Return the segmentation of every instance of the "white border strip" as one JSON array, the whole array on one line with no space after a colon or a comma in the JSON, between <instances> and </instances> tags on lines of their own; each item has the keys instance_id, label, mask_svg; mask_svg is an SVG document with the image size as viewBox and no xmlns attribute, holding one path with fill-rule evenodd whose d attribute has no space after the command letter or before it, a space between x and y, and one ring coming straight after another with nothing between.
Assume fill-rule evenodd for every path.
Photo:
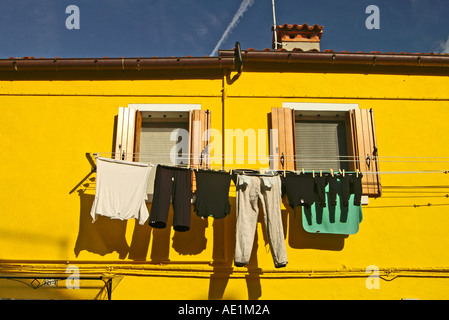
<instances>
[{"instance_id":1,"label":"white border strip","mask_svg":"<svg viewBox=\"0 0 449 320\"><path fill-rule=\"evenodd\" d=\"M283 102L283 108L288 108L293 109L296 111L318 111L322 112L326 111L339 112L344 112L355 109L359 109L359 104L349 104L327 103L309 103L287 102Z\"/></svg>"},{"instance_id":2,"label":"white border strip","mask_svg":"<svg viewBox=\"0 0 449 320\"><path fill-rule=\"evenodd\" d=\"M176 112L187 112L193 110L201 110L201 104L128 104L129 109L137 109L140 111L155 111Z\"/></svg>"}]
</instances>

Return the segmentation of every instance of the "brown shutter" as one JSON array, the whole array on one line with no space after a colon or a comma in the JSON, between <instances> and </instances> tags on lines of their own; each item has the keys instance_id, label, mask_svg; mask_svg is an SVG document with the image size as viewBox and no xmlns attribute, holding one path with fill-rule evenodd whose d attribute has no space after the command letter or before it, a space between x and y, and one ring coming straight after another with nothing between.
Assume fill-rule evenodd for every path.
<instances>
[{"instance_id":1,"label":"brown shutter","mask_svg":"<svg viewBox=\"0 0 449 320\"><path fill-rule=\"evenodd\" d=\"M362 179L362 193L365 195L377 197L381 195L381 188L379 172L379 168L376 137L375 132L374 118L372 109L356 109L348 111L346 118L348 145L348 153L350 157L349 159L354 159L350 163L350 170L358 170L365 173Z\"/></svg>"},{"instance_id":2,"label":"brown shutter","mask_svg":"<svg viewBox=\"0 0 449 320\"><path fill-rule=\"evenodd\" d=\"M120 159L128 161L139 161L140 143L140 138L142 118L140 112L134 109L127 108L123 107L119 107L119 110L117 120L117 126L115 154L115 159Z\"/></svg>"},{"instance_id":3,"label":"brown shutter","mask_svg":"<svg viewBox=\"0 0 449 320\"><path fill-rule=\"evenodd\" d=\"M294 132L295 124L294 110L286 108L281 108L273 107L271 114L271 145L272 169L275 170L296 170L295 151L295 136Z\"/></svg>"},{"instance_id":4,"label":"brown shutter","mask_svg":"<svg viewBox=\"0 0 449 320\"><path fill-rule=\"evenodd\" d=\"M189 127L190 141L190 166L195 169L196 168L206 168L210 166L210 151L207 147L210 142L210 132L207 130L211 128L211 114L209 110L192 110L189 115L190 121ZM196 181L194 173L192 176L192 191L195 192L196 190Z\"/></svg>"},{"instance_id":5,"label":"brown shutter","mask_svg":"<svg viewBox=\"0 0 449 320\"><path fill-rule=\"evenodd\" d=\"M134 142L134 155L133 160L134 162L138 162L140 158L140 141L141 137L142 121L142 115L141 113L138 109L136 112L135 123Z\"/></svg>"}]
</instances>

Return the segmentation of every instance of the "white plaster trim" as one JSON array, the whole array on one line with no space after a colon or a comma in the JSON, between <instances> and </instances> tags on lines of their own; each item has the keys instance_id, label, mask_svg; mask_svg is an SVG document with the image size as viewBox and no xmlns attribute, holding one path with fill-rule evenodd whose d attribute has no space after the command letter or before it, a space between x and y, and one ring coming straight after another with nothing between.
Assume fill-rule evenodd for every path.
<instances>
[{"instance_id":1,"label":"white plaster trim","mask_svg":"<svg viewBox=\"0 0 449 320\"><path fill-rule=\"evenodd\" d=\"M136 109L143 112L147 111L176 112L187 112L193 110L201 110L201 104L128 104L129 109Z\"/></svg>"},{"instance_id":2,"label":"white plaster trim","mask_svg":"<svg viewBox=\"0 0 449 320\"><path fill-rule=\"evenodd\" d=\"M296 111L316 111L325 112L329 111L332 112L346 112L355 109L359 109L359 104L350 104L328 103L310 103L288 102L283 102L283 108L288 108L293 109Z\"/></svg>"}]
</instances>

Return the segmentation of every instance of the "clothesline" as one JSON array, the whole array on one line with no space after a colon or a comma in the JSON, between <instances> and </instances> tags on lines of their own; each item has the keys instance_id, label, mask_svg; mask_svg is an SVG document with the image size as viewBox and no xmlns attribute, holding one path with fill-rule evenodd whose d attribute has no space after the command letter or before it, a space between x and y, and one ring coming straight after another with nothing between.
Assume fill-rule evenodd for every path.
<instances>
[{"instance_id":1,"label":"clothesline","mask_svg":"<svg viewBox=\"0 0 449 320\"><path fill-rule=\"evenodd\" d=\"M205 169L227 171L233 171L237 170L244 171L256 170L260 172L280 172L303 173L313 173L318 174L322 173L327 174L331 173L340 174L345 173L349 174L353 174L357 173L357 171L352 171L341 169L342 168L336 169L331 168L327 169L311 169L306 167L298 170L290 170L266 168L243 168L238 164L232 165L228 164L220 165L214 164L216 165L207 164L209 165L201 164L192 164L182 163L178 164L168 163L168 161L163 161L159 163L156 158L151 159L151 164L161 164L187 168L194 169ZM358 171L360 173L364 175L407 174L448 174L449 170L439 169L441 170L412 170L402 171L398 170L394 171ZM178 160L188 160L185 158L178 158ZM107 153L111 155L115 153L109 152ZM94 153L96 156L102 153ZM146 162L141 160L140 160L140 162Z\"/></svg>"},{"instance_id":2,"label":"clothesline","mask_svg":"<svg viewBox=\"0 0 449 320\"><path fill-rule=\"evenodd\" d=\"M270 160L278 160L282 159L287 160L296 160L300 161L302 160L322 162L333 162L337 161L344 162L365 162L368 158L365 156L339 156L331 157L286 155L280 156L266 155L268 156L253 155L225 154L221 154L214 156L207 155L203 153L199 154L184 154L181 156L176 156L175 159L180 160L199 160L206 157L211 158L229 160L261 160L265 161ZM376 160L383 163L387 162L406 163L449 163L449 157L419 157L409 156L411 157L403 156L376 156L374 157L370 157L371 160ZM154 159L165 158L173 154L171 153L125 153L129 156L150 157ZM114 155L116 152L99 152L93 154L104 155ZM439 160L389 160L387 159L441 159Z\"/></svg>"},{"instance_id":3,"label":"clothesline","mask_svg":"<svg viewBox=\"0 0 449 320\"><path fill-rule=\"evenodd\" d=\"M210 166L204 167L192 165L183 164L181 165L176 165L179 167L181 166L195 170L196 168L204 170L211 169L223 170L227 171L232 170L234 171L237 170L241 171L248 170L248 172L251 170L256 170L269 173L272 172L283 172L283 169L273 170L275 169L265 168L258 169L250 168L243 168L240 166L231 166L227 165L223 166ZM432 174L441 173L448 174L449 170L419 170L417 171L369 171L365 172L361 171L357 172L366 175L391 174L425 174L434 173ZM285 170L285 172L296 173L314 173L318 175L320 174L320 170L323 174L327 174L331 173L330 169L323 170L311 169L306 168L299 170ZM352 171L340 169L333 170L334 174L342 174L343 172L346 174L356 174L356 171Z\"/></svg>"},{"instance_id":4,"label":"clothesline","mask_svg":"<svg viewBox=\"0 0 449 320\"><path fill-rule=\"evenodd\" d=\"M413 158L434 159L448 159L449 161L449 156L447 157L419 156L377 156L375 157L382 158ZM155 154L170 154L170 152L150 152L152 153L146 152L137 152L131 153L133 152L127 152L127 154L144 154L148 155ZM96 152L91 154L114 154L117 152L111 151L106 151L104 152ZM356 157L364 158L364 156L348 156L340 155L342 156L337 156L335 157L348 158L358 158ZM246 156L259 156L261 155L247 154L243 154ZM238 154L222 154L225 155L240 155ZM290 157L294 157L296 155L290 155ZM311 156L304 156L307 157L313 157Z\"/></svg>"}]
</instances>

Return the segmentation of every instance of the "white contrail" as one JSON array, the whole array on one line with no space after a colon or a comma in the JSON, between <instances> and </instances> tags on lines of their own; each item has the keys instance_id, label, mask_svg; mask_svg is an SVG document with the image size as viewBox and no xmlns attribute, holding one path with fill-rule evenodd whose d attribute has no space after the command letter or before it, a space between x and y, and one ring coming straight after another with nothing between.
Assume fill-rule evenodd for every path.
<instances>
[{"instance_id":1,"label":"white contrail","mask_svg":"<svg viewBox=\"0 0 449 320\"><path fill-rule=\"evenodd\" d=\"M439 53L445 54L449 54L449 36L447 40L448 41L441 43L441 44L440 48L441 46L441 52Z\"/></svg>"},{"instance_id":2,"label":"white contrail","mask_svg":"<svg viewBox=\"0 0 449 320\"><path fill-rule=\"evenodd\" d=\"M233 29L235 28L239 21L239 20L242 16L254 2L256 0L243 0L239 8L235 14L232 20L225 31L215 47L210 56L213 56L217 54L219 48L222 44L228 37Z\"/></svg>"}]
</instances>

